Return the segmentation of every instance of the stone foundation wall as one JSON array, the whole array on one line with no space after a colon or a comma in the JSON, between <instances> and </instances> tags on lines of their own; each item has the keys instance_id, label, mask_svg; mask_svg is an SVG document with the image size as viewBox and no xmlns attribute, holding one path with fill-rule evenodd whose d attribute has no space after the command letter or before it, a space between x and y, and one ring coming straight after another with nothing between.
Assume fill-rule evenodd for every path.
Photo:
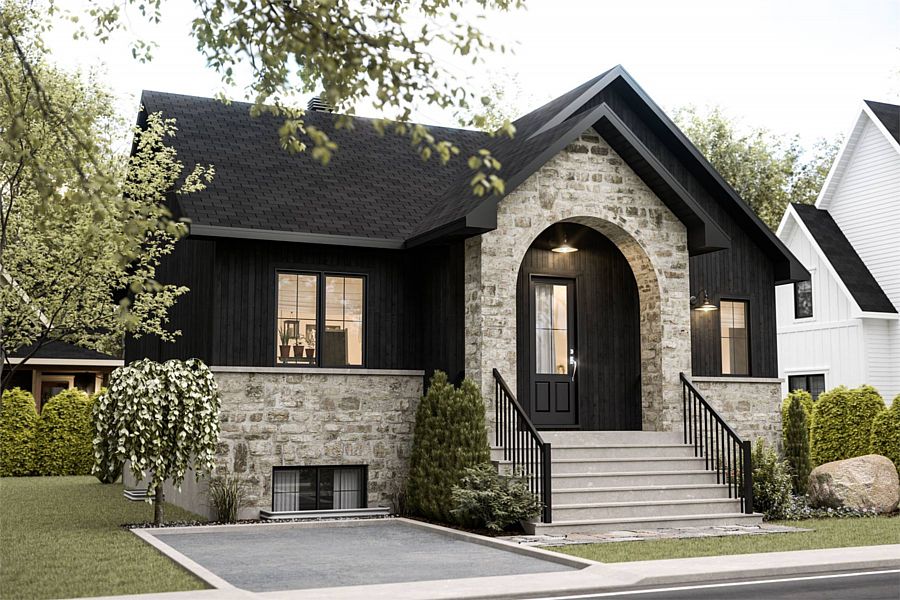
<instances>
[{"instance_id":1,"label":"stone foundation wall","mask_svg":"<svg viewBox=\"0 0 900 600\"><path fill-rule=\"evenodd\" d=\"M272 467L284 465L310 466L368 464L368 506L391 506L405 482L411 448L416 408L422 395L423 373L418 371L339 370L325 369L314 372L302 369L213 367L222 397L221 431L218 455L218 471L235 473L244 477L250 484L250 507L241 514L246 518L256 518L260 509L271 509Z\"/></svg>"},{"instance_id":2,"label":"stone foundation wall","mask_svg":"<svg viewBox=\"0 0 900 600\"><path fill-rule=\"evenodd\" d=\"M763 438L772 446L781 451L782 443L782 428L780 408L782 399L781 392L782 379L754 378L694 377L691 382L736 433L744 439L755 443L756 438Z\"/></svg>"}]
</instances>

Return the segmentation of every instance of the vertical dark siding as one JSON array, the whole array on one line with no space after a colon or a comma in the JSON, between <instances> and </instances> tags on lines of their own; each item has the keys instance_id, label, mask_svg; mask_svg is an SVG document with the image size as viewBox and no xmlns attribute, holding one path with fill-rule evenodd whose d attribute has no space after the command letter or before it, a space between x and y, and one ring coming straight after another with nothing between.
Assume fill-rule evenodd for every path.
<instances>
[{"instance_id":1,"label":"vertical dark siding","mask_svg":"<svg viewBox=\"0 0 900 600\"><path fill-rule=\"evenodd\" d=\"M579 427L583 430L641 430L639 299L637 285L630 265L615 245L595 230L579 225L559 224L545 231L527 252L521 265L517 285L517 393L524 403L530 404L530 380L534 362L530 341L532 322L529 281L532 275L548 275L576 279L577 336L576 351L579 364L576 375L579 407ZM562 235L564 229L571 244L579 249L577 253L559 254L549 250Z\"/></svg>"},{"instance_id":2,"label":"vertical dark siding","mask_svg":"<svg viewBox=\"0 0 900 600\"><path fill-rule=\"evenodd\" d=\"M419 265L422 314L422 367L425 371L427 380L436 369L444 370L452 381L458 384L463 377L465 368L464 347L464 248L462 240L450 244L424 249L417 253L416 261Z\"/></svg>"}]
</instances>

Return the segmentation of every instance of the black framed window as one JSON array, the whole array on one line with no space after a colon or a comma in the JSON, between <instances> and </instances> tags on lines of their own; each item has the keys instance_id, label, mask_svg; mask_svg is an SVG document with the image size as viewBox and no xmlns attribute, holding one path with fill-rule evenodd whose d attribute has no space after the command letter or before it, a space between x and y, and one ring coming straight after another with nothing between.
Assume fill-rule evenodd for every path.
<instances>
[{"instance_id":1,"label":"black framed window","mask_svg":"<svg viewBox=\"0 0 900 600\"><path fill-rule=\"evenodd\" d=\"M275 333L275 364L287 366L358 367L364 366L365 304L365 276L355 275L279 271L277 275L277 299Z\"/></svg>"},{"instance_id":2,"label":"black framed window","mask_svg":"<svg viewBox=\"0 0 900 600\"><path fill-rule=\"evenodd\" d=\"M813 316L813 308L812 285L812 281L800 281L794 283L794 306L795 318L808 318Z\"/></svg>"},{"instance_id":3,"label":"black framed window","mask_svg":"<svg viewBox=\"0 0 900 600\"><path fill-rule=\"evenodd\" d=\"M825 391L825 374L801 374L799 375L789 375L788 382L789 391L802 390L809 392L814 401L818 399L819 395Z\"/></svg>"},{"instance_id":4,"label":"black framed window","mask_svg":"<svg viewBox=\"0 0 900 600\"><path fill-rule=\"evenodd\" d=\"M367 504L367 465L356 466L285 466L273 467L272 484L272 511L299 511L365 508Z\"/></svg>"},{"instance_id":5,"label":"black framed window","mask_svg":"<svg viewBox=\"0 0 900 600\"><path fill-rule=\"evenodd\" d=\"M749 352L748 302L744 301L721 299L719 312L720 320L722 367L722 375L750 375Z\"/></svg>"}]
</instances>

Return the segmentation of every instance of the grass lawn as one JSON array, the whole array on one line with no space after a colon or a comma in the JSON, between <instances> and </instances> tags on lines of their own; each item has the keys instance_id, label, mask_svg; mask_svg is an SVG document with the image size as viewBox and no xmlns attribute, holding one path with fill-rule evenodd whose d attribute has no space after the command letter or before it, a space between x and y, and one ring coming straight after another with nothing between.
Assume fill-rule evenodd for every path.
<instances>
[{"instance_id":1,"label":"grass lawn","mask_svg":"<svg viewBox=\"0 0 900 600\"><path fill-rule=\"evenodd\" d=\"M123 498L121 484L102 485L93 477L30 477L26 478L0 478L0 594L4 599L73 597L205 589L206 585L119 525L152 520L152 505L142 502L131 502ZM165 520L191 520L199 517L174 506L165 505Z\"/></svg>"},{"instance_id":2,"label":"grass lawn","mask_svg":"<svg viewBox=\"0 0 900 600\"><path fill-rule=\"evenodd\" d=\"M794 533L782 533L754 536L749 535L725 537L671 540L618 542L552 547L548 549L558 552L607 563L677 558L802 550L890 544L900 544L900 517L880 517L876 518L832 519L813 519L801 521L773 522L775 524L806 528L814 531Z\"/></svg>"}]
</instances>

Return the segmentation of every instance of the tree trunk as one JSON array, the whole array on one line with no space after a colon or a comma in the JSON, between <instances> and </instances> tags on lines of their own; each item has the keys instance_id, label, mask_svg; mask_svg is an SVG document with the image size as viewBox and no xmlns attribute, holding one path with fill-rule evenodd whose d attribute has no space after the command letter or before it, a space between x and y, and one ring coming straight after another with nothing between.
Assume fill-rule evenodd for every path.
<instances>
[{"instance_id":1,"label":"tree trunk","mask_svg":"<svg viewBox=\"0 0 900 600\"><path fill-rule=\"evenodd\" d=\"M163 485L159 484L155 491L154 510L154 522L156 526L161 526L163 517L163 506L164 496Z\"/></svg>"}]
</instances>

